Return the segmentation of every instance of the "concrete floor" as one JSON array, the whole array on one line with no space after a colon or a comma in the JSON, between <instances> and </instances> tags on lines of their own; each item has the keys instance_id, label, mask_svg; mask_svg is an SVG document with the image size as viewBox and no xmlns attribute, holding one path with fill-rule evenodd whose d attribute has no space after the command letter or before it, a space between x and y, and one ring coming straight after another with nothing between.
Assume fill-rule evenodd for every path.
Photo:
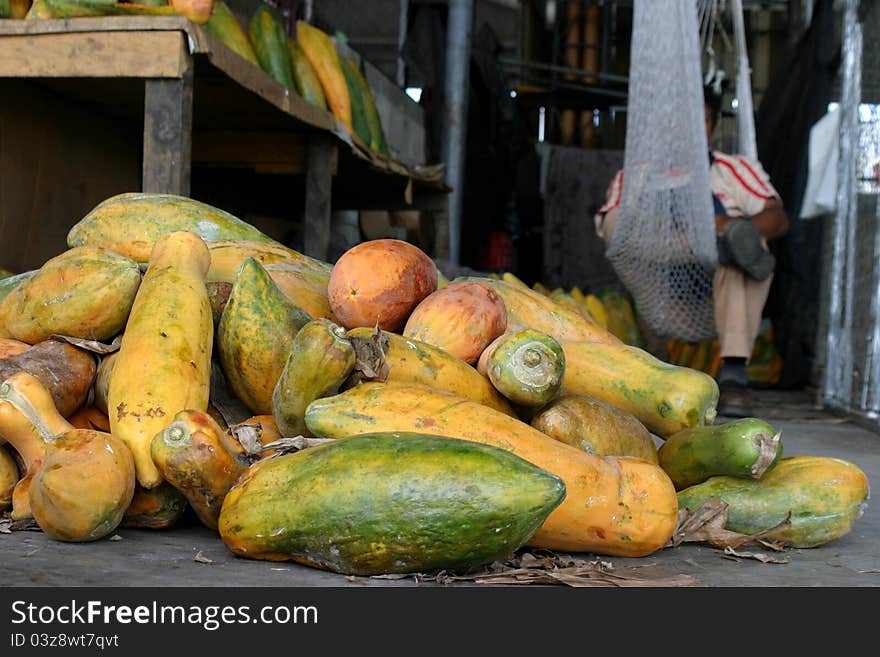
<instances>
[{"instance_id":1,"label":"concrete floor","mask_svg":"<svg viewBox=\"0 0 880 657\"><path fill-rule=\"evenodd\" d=\"M70 544L53 541L35 530L0 534L5 586L290 586L294 587L357 586L429 586L438 584L410 579L351 578L290 563L273 563L233 558L216 534L188 519L178 527L164 531L120 530L116 533L122 540L103 540L88 544ZM838 540L818 548L764 554L788 560L783 564L765 563L752 559L737 559L706 545L688 544L661 550L641 559L601 558L611 564L616 574L651 581L687 577L692 585L711 587L880 587L880 504L871 501L864 515L856 522L851 533ZM755 414L782 430L785 455L812 454L841 458L857 464L869 477L872 491L880 491L880 434L814 408L812 392L762 392L762 404ZM458 582L454 585L469 586L473 582Z\"/></svg>"}]
</instances>

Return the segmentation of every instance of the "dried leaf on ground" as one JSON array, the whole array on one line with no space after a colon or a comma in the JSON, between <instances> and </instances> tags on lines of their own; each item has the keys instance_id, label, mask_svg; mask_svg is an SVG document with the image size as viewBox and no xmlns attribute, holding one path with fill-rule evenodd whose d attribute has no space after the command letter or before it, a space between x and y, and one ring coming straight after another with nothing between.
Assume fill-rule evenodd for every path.
<instances>
[{"instance_id":1,"label":"dried leaf on ground","mask_svg":"<svg viewBox=\"0 0 880 657\"><path fill-rule=\"evenodd\" d=\"M42 531L37 524L34 519L13 520L10 514L7 513L0 516L0 534L10 534L15 531Z\"/></svg>"},{"instance_id":2,"label":"dried leaf on ground","mask_svg":"<svg viewBox=\"0 0 880 657\"><path fill-rule=\"evenodd\" d=\"M790 562L786 557L775 557L769 554L752 552L738 552L734 549L730 547L724 547L724 555L728 555L732 557L754 559L763 563L786 564Z\"/></svg>"},{"instance_id":3,"label":"dried leaf on ground","mask_svg":"<svg viewBox=\"0 0 880 657\"><path fill-rule=\"evenodd\" d=\"M675 547L686 542L705 542L719 549L755 546L777 551L784 551L785 545L780 539L782 533L790 528L790 516L776 526L753 535L743 534L725 529L728 517L729 505L719 498L711 497L695 513L685 508L679 510L678 522L669 543L664 547Z\"/></svg>"},{"instance_id":4,"label":"dried leaf on ground","mask_svg":"<svg viewBox=\"0 0 880 657\"><path fill-rule=\"evenodd\" d=\"M215 561L205 556L200 549L193 557L193 561L200 563L207 564L211 564L215 563Z\"/></svg>"},{"instance_id":5,"label":"dried leaf on ground","mask_svg":"<svg viewBox=\"0 0 880 657\"><path fill-rule=\"evenodd\" d=\"M456 582L470 582L480 585L561 585L573 587L683 587L703 586L699 581L689 575L678 575L670 577L654 577L614 572L613 563L599 559L589 560L551 553L525 553L497 561L476 572L459 574L443 570L433 574L419 573L407 575L381 575L376 578L389 579L413 578L418 582L449 584Z\"/></svg>"}]
</instances>

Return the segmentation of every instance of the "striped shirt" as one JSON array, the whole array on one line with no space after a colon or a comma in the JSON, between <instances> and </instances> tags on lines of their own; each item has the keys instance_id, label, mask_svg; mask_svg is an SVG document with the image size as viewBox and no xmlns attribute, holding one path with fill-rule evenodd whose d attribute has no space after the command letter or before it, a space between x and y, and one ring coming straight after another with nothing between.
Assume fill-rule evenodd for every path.
<instances>
[{"instance_id":1,"label":"striped shirt","mask_svg":"<svg viewBox=\"0 0 880 657\"><path fill-rule=\"evenodd\" d=\"M710 185L714 194L722 204L728 216L736 217L745 216L752 216L762 211L768 199L780 196L769 181L769 176L758 161L741 155L731 155L712 149L710 153ZM605 203L596 214L597 226L601 224L601 217L620 205L622 193L624 173L622 169L613 178L608 188Z\"/></svg>"}]
</instances>

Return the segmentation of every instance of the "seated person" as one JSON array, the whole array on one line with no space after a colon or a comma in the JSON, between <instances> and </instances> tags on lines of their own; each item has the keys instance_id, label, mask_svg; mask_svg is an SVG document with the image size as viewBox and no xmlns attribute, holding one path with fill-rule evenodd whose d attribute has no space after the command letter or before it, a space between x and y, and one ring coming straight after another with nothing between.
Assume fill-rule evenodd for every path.
<instances>
[{"instance_id":1,"label":"seated person","mask_svg":"<svg viewBox=\"0 0 880 657\"><path fill-rule=\"evenodd\" d=\"M719 239L719 264L714 275L713 298L716 329L720 345L722 364L717 378L721 394L718 406L718 414L730 417L747 417L753 415L749 394L746 367L759 331L763 310L772 280L773 258L768 254L767 241L786 235L788 228L788 219L778 194L771 184L768 175L758 161L739 155L730 155L710 148L710 181L715 209L716 232L725 239ZM595 217L597 232L608 246L611 242L622 193L623 171L619 171L609 186L605 203ZM716 96L709 85L704 90L706 132L709 144L720 116L720 97ZM726 244L733 245L732 250L736 256L756 251L762 257L730 257Z\"/></svg>"}]
</instances>

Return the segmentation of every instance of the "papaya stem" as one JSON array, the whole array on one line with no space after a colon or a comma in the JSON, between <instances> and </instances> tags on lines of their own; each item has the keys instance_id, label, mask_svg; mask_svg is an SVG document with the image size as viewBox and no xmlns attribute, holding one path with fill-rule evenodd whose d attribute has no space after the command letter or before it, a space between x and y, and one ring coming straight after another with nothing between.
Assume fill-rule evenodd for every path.
<instances>
[{"instance_id":1,"label":"papaya stem","mask_svg":"<svg viewBox=\"0 0 880 657\"><path fill-rule=\"evenodd\" d=\"M751 470L751 474L754 479L760 479L774 461L776 457L781 436L781 432L777 433L773 436L769 436L765 433L759 432L753 438L754 443L759 450L759 454L758 458L752 466Z\"/></svg>"}]
</instances>

